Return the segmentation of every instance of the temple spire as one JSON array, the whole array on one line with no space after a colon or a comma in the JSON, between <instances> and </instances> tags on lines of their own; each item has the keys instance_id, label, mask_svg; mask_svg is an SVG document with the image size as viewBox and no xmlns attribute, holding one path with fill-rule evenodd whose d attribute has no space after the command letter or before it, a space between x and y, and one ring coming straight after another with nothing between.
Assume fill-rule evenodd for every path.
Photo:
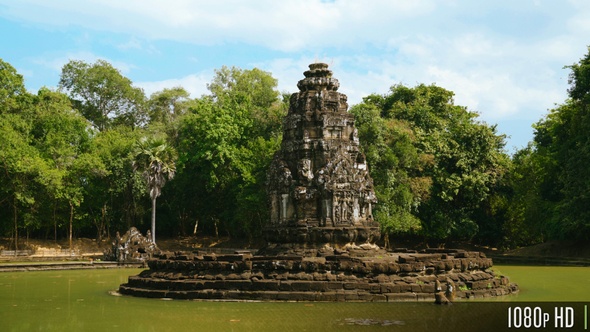
<instances>
[{"instance_id":1,"label":"temple spire","mask_svg":"<svg viewBox=\"0 0 590 332\"><path fill-rule=\"evenodd\" d=\"M312 63L304 73L304 78L298 82L299 92L293 94L290 99L290 107L284 123L284 130L281 148L276 154L269 172L270 223L266 230L267 240L271 242L307 244L337 244L375 242L380 236L379 225L373 220L372 207L376 202L372 179L369 174L364 155L360 152L357 131L354 125L354 116L348 112L347 96L338 92L339 84L326 63Z\"/></svg>"}]
</instances>

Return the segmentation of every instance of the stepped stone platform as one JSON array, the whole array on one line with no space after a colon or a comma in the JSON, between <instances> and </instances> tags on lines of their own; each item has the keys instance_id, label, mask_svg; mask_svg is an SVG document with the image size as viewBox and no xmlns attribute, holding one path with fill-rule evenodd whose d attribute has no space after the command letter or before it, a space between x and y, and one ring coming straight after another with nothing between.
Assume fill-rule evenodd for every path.
<instances>
[{"instance_id":1,"label":"stepped stone platform","mask_svg":"<svg viewBox=\"0 0 590 332\"><path fill-rule=\"evenodd\" d=\"M480 298L506 295L519 290L505 277L497 275L489 269L493 262L482 253L459 250L432 249L419 252L388 252L371 245L360 245L341 249L323 248L317 251L317 256L301 255L294 253L276 256L264 255L253 255L248 252L239 252L229 255L190 253L164 253L147 263L150 269L129 278L128 283L121 285L119 292L127 295L154 298L221 300L306 301L358 301L381 302L404 301L434 301L436 292L447 292L447 282L451 281L457 286L455 298ZM437 290L437 279L442 288Z\"/></svg>"},{"instance_id":2,"label":"stepped stone platform","mask_svg":"<svg viewBox=\"0 0 590 332\"><path fill-rule=\"evenodd\" d=\"M128 283L120 285L120 293L137 296L160 298L195 299L306 301L403 301L434 300L438 303L447 303L455 298L502 296L519 290L507 278L495 275L490 269L493 261L480 252L432 249L419 252L406 250L386 251L375 244L381 236L379 223L373 218L372 209L377 200L365 157L361 150L354 116L348 112L347 96L338 92L339 84L325 63L313 63L297 85L300 91L291 95L289 111L285 118L281 148L275 155L268 173L269 219L264 233L268 244L254 255L248 252L237 252L231 255L219 255L196 253L161 253L148 261L149 269L129 278Z\"/></svg>"}]
</instances>

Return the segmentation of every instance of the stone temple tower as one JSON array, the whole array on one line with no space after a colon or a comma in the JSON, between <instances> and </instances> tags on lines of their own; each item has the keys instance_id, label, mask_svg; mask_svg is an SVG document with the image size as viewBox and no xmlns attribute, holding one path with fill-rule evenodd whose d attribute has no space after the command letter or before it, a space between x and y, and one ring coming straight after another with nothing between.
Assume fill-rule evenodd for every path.
<instances>
[{"instance_id":1,"label":"stone temple tower","mask_svg":"<svg viewBox=\"0 0 590 332\"><path fill-rule=\"evenodd\" d=\"M364 155L359 150L359 143L353 115L348 112L347 96L338 92L339 84L338 80L332 77L332 72L325 63L313 63L304 74L305 78L298 82L299 92L292 94L288 113L284 121L284 130L281 148L276 154L270 168L268 186L270 210L270 222L265 232L267 241L271 243L322 244L342 245L348 243L360 243L373 242L379 239L380 235L379 225L372 218L372 205L377 202Z\"/></svg>"}]
</instances>

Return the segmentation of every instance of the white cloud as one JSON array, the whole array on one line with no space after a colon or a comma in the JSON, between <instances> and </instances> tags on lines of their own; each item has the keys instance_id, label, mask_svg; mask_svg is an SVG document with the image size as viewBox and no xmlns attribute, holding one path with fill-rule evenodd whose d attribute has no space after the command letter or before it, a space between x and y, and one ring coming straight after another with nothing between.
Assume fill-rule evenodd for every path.
<instances>
[{"instance_id":1,"label":"white cloud","mask_svg":"<svg viewBox=\"0 0 590 332\"><path fill-rule=\"evenodd\" d=\"M341 91L349 96L350 105L356 103L370 93L386 93L391 85L399 83L411 86L419 83L436 84L456 93L456 103L478 112L489 122L511 119L526 119L530 122L537 121L553 104L563 102L566 96L568 71L561 68L576 62L586 53L590 28L590 1L572 0L566 2L501 0L495 1L376 0L372 1L344 0L327 1L317 0L198 1L186 0L92 0L86 1L0 0L0 17L48 29L82 28L81 31L113 32L126 37L127 42L117 45L120 50L136 50L157 52L159 60L166 61L166 50L154 51L152 45L161 40L198 45L236 45L237 54L241 45L257 48L265 55L255 66L271 72L279 81L279 90L293 92L308 64L319 60L328 63L341 83ZM183 86L195 97L207 92L206 86L213 74L197 74L162 81L137 83L150 93L166 87ZM91 53L75 52L63 57L37 61L58 70L71 58L92 62L100 57ZM106 59L124 73L134 72L135 65ZM212 66L197 56L200 69ZM230 66L243 64L225 63Z\"/></svg>"},{"instance_id":2,"label":"white cloud","mask_svg":"<svg viewBox=\"0 0 590 332\"><path fill-rule=\"evenodd\" d=\"M127 0L63 1L23 0L5 4L2 16L12 19L58 27L79 26L96 30L135 34L144 38L176 40L201 44L210 44L239 41L284 51L293 51L311 47L320 47L324 45L352 45L356 43L375 42L392 33L391 28L404 30L402 22L415 17L423 16L435 8L433 0L399 1L374 1L369 4L352 0L325 2L318 0L286 0L282 1L264 0L253 2L235 1L198 1L174 0L163 2L159 0Z\"/></svg>"},{"instance_id":3,"label":"white cloud","mask_svg":"<svg viewBox=\"0 0 590 332\"><path fill-rule=\"evenodd\" d=\"M79 52L66 52L66 54L53 57L46 55L34 58L33 62L39 65L41 65L54 71L61 72L63 66L71 60L80 60L89 63L93 63L99 60L104 60L110 63L114 67L118 69L123 74L127 74L136 67L135 65L102 57L90 52L81 51Z\"/></svg>"},{"instance_id":4,"label":"white cloud","mask_svg":"<svg viewBox=\"0 0 590 332\"><path fill-rule=\"evenodd\" d=\"M166 88L182 87L190 94L191 98L196 98L208 93L207 86L211 79L207 74L202 73L200 74L193 74L177 79L176 78L158 81L153 81L135 82L134 85L142 88L148 97L155 92L161 91Z\"/></svg>"}]
</instances>

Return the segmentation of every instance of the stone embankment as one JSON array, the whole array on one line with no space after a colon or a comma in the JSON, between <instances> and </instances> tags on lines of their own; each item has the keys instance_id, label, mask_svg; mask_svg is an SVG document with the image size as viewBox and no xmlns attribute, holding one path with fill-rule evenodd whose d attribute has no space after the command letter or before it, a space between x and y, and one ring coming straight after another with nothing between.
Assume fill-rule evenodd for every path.
<instances>
[{"instance_id":1,"label":"stone embankment","mask_svg":"<svg viewBox=\"0 0 590 332\"><path fill-rule=\"evenodd\" d=\"M15 252L14 250L4 250L0 251L0 272L37 271L89 269L123 268L130 267L137 268L146 266L145 262L126 262L100 261L103 257L103 253L99 252L83 252L76 250L49 248L40 247L35 250L20 250Z\"/></svg>"},{"instance_id":2,"label":"stone embankment","mask_svg":"<svg viewBox=\"0 0 590 332\"><path fill-rule=\"evenodd\" d=\"M145 263L127 263L107 262L85 261L72 261L68 262L36 262L14 263L6 263L0 264L0 272L10 272L35 271L69 270L90 269L99 269L122 268L138 268L145 267Z\"/></svg>"},{"instance_id":3,"label":"stone embankment","mask_svg":"<svg viewBox=\"0 0 590 332\"><path fill-rule=\"evenodd\" d=\"M494 255L493 259L495 263L503 264L526 265L531 265L564 266L590 266L590 258L580 257L563 257L541 256L533 256L511 255Z\"/></svg>"}]
</instances>

